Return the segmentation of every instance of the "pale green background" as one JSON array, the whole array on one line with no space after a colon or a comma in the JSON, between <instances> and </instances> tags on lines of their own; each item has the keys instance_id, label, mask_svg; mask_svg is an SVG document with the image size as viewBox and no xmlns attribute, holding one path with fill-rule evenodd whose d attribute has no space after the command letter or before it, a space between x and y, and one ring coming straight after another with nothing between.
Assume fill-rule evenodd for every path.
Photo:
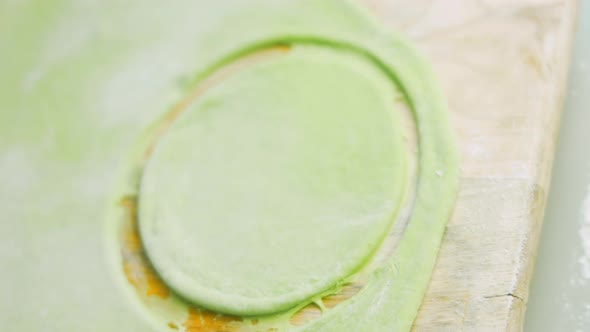
<instances>
[{"instance_id":1,"label":"pale green background","mask_svg":"<svg viewBox=\"0 0 590 332\"><path fill-rule=\"evenodd\" d=\"M526 318L525 332L549 332L590 331L590 0L581 0L575 41L573 61L571 65L566 107L562 120L550 194L531 291Z\"/></svg>"},{"instance_id":2,"label":"pale green background","mask_svg":"<svg viewBox=\"0 0 590 332\"><path fill-rule=\"evenodd\" d=\"M197 31L206 31L222 8L215 0L163 1L157 0L119 1L50 0L26 1L0 0L0 193L0 332L62 332L151 331L116 286L110 268L107 264L104 235L107 198L111 192L125 155L143 127L179 99L186 80L185 74L194 72L200 44Z\"/></svg>"}]
</instances>

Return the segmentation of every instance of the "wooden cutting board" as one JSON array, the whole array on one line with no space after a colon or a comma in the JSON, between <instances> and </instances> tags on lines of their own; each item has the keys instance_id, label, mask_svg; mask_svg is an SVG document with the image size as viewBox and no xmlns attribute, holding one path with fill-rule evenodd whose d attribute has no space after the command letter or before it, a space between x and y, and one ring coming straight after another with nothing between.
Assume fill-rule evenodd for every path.
<instances>
[{"instance_id":1,"label":"wooden cutting board","mask_svg":"<svg viewBox=\"0 0 590 332\"><path fill-rule=\"evenodd\" d=\"M453 217L448 226L429 289L414 326L414 331L518 331L522 329L529 288L547 196L556 138L562 106L576 13L576 0L457 0L391 1L367 0L367 5L383 22L403 31L424 51L433 63L448 98L462 156L460 190Z\"/></svg>"}]
</instances>

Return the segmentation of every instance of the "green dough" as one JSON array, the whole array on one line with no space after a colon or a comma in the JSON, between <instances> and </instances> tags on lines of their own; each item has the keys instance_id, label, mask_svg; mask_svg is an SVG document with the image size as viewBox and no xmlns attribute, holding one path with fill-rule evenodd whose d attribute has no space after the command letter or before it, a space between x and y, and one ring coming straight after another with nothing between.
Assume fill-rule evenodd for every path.
<instances>
[{"instance_id":1,"label":"green dough","mask_svg":"<svg viewBox=\"0 0 590 332\"><path fill-rule=\"evenodd\" d=\"M142 189L140 225L149 256L165 280L183 295L201 304L221 311L246 315L278 311L300 303L305 303L339 285L368 259L387 231L401 197L405 165L396 116L390 112L391 121L385 126L374 125L389 109L383 101L394 99L391 93L395 86L402 92L414 115L419 139L419 164L413 213L393 256L373 273L365 287L356 295L301 329L309 331L406 331L410 329L426 290L445 228L454 204L458 180L458 157L447 115L447 105L428 62L403 39L381 27L356 7L341 1L300 0L278 4L262 1L246 9L242 8L228 20L232 22L209 32L210 39L203 44L208 62L197 75L196 84L227 64L247 54L277 45L292 45L297 53L244 71L208 93L188 111L158 148L146 171ZM350 147L339 130L354 130L363 140ZM359 230L347 230L351 220L364 220ZM321 54L306 50L299 52L300 47L327 50ZM325 163L346 162L346 170ZM191 242L186 236L197 236L201 243ZM296 141L303 133L310 141ZM379 153L378 165L369 165ZM392 174L386 175L382 167L389 168ZM342 196L352 195L348 204ZM174 168L183 175L172 175ZM257 204L267 201L272 207Z\"/></svg>"},{"instance_id":2,"label":"green dough","mask_svg":"<svg viewBox=\"0 0 590 332\"><path fill-rule=\"evenodd\" d=\"M0 288L0 331L82 331L87 332L199 330L201 326L184 324L202 310L190 301L228 312L263 313L294 307L286 312L228 321L250 331L277 329L313 331L409 331L424 297L447 222L454 206L458 180L458 155L443 96L429 63L403 38L380 25L357 4L343 0L211 0L137 1L20 0L0 2L0 153L0 192L4 222L0 223L0 265L4 282ZM289 316L299 307L335 291L365 267L390 227L405 189L416 185L412 216L392 256L374 271L360 292L300 328L289 325ZM133 275L122 247L123 226L134 215L120 203L123 197L133 200L139 196L140 229L151 260L166 282L189 301L172 294L162 299L133 283L146 275ZM290 45L289 53L242 69L196 99L161 138L143 170L143 158L153 122L191 94L204 80L238 59L272 47ZM413 112L419 140L418 181L407 181L398 114L392 105L398 97L393 91L399 90ZM269 204L253 207L247 203L264 201ZM136 237L127 240L141 248ZM174 240L190 236L189 243Z\"/></svg>"},{"instance_id":3,"label":"green dough","mask_svg":"<svg viewBox=\"0 0 590 332\"><path fill-rule=\"evenodd\" d=\"M190 106L159 141L143 172L140 195L140 230L149 257L167 284L187 299L217 311L240 315L260 315L289 309L339 284L365 263L386 235L404 193L406 177L406 159L397 112L393 111L394 92L386 76L366 59L339 51L306 46L293 49L285 56L253 65L211 89Z\"/></svg>"},{"instance_id":4,"label":"green dough","mask_svg":"<svg viewBox=\"0 0 590 332\"><path fill-rule=\"evenodd\" d=\"M393 256L373 273L366 286L356 295L301 329L308 331L409 331L426 290L445 228L453 207L457 188L458 158L447 116L447 106L428 62L400 37L380 27L356 7L341 1L299 0L276 6L265 1L236 13L228 24L210 32L204 57L211 60L197 75L196 84L227 64L247 54L273 46L287 44L295 48L294 54L246 69L207 93L187 111L158 146L145 171L140 198L140 229L151 259L164 279L182 295L202 305L224 312L250 315L274 312L308 302L342 283L369 259L389 228L404 191L405 162L397 117L386 101L394 102L393 87L400 89L415 115L419 144L419 160L414 211Z\"/></svg>"}]
</instances>

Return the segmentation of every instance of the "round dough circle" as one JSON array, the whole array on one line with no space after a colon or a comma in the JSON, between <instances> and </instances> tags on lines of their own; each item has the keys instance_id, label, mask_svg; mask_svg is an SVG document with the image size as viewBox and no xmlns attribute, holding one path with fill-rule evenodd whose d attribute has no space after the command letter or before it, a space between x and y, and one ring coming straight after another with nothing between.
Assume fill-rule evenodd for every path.
<instances>
[{"instance_id":1,"label":"round dough circle","mask_svg":"<svg viewBox=\"0 0 590 332\"><path fill-rule=\"evenodd\" d=\"M260 315L286 310L336 286L364 265L381 243L392 223L405 191L407 161L400 122L393 107L394 89L390 80L373 64L362 57L337 50L299 45L284 56L249 66L210 89L185 110L156 145L143 171L139 204L139 225L143 243L152 263L165 282L182 296L209 309L239 315Z\"/></svg>"}]
</instances>

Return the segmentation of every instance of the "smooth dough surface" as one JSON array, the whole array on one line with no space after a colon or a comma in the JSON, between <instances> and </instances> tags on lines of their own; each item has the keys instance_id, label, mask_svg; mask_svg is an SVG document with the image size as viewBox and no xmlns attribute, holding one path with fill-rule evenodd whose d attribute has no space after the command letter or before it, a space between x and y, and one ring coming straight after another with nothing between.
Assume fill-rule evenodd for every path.
<instances>
[{"instance_id":1,"label":"smooth dough surface","mask_svg":"<svg viewBox=\"0 0 590 332\"><path fill-rule=\"evenodd\" d=\"M407 164L397 112L393 109L394 91L388 78L370 62L356 55L315 46L294 47L287 55L249 66L209 90L189 107L158 142L144 169L141 185L139 222L143 241L152 262L168 285L191 301L222 312L245 315L266 314L291 308L337 285L363 265L379 245L390 227L405 189Z\"/></svg>"},{"instance_id":2,"label":"smooth dough surface","mask_svg":"<svg viewBox=\"0 0 590 332\"><path fill-rule=\"evenodd\" d=\"M237 7L235 12L226 16L218 28L207 31L210 38L202 39L200 56L204 63L196 73L195 84L242 56L274 46L288 45L297 48L302 46L329 49L339 54L357 57L387 78L387 82L374 84L380 98L387 87L399 89L410 108L415 121L419 145L418 172L412 214L393 255L373 272L367 283L356 295L324 313L321 317L298 329L306 331L410 331L427 288L446 226L452 212L458 187L458 155L454 136L448 118L447 104L429 62L404 38L384 28L358 7L342 0L298 0L281 2L261 0ZM329 284L336 285L347 281L346 275L353 272L365 262L387 231L389 219L383 217L382 221L374 220L366 231L371 240L353 236L348 244L342 235L347 231L340 228L332 239L342 242L325 250L318 259L336 258L325 266L336 267L335 272L320 267L316 270L300 271L284 280L294 278L301 281L320 271L321 280L304 285L296 283L285 288L279 287L281 280L269 281L271 286L238 290L225 284L219 284L196 291L195 284L185 287L182 274L169 272L179 270L165 266L175 254L183 250L167 249L156 253L153 249L160 246L146 234L162 232L162 228L148 229L143 224L151 221L140 220L149 255L164 278L175 289L182 288L183 294L218 311L255 314L284 309L301 299L301 305L310 301L309 295L322 296L322 290L329 291ZM249 82L265 85L271 91L280 81L271 75L264 80L258 76ZM262 289L272 295L252 301L251 295ZM391 137L382 132L383 144L396 137L396 129L391 129ZM389 212L391 218L399 199L396 193L390 193L394 203ZM362 82L337 82L350 88L361 87ZM354 206L339 214L349 221ZM312 204L302 209L308 213L321 210ZM217 105L222 100L211 100L209 107L230 107ZM400 172L399 164L392 161L392 172ZM351 249L346 255L337 255L335 251ZM313 237L318 233L305 232L304 226L300 231ZM340 153L348 151L339 147L331 151ZM182 247L184 243L180 241L169 248ZM304 100L298 100L299 106L308 106ZM392 190L403 190L393 182ZM393 126L398 126L395 114L392 119ZM316 260L315 254L310 262L301 262L304 266ZM339 93L338 98L350 98L344 93ZM258 102L259 95L247 95ZM224 244L216 242L216 248L225 248ZM337 174L328 182L342 187L334 181ZM262 101L271 101L266 93ZM184 232L178 228L166 232ZM198 263L192 262L187 266L196 267ZM223 249L228 254L241 254ZM342 69L337 74L344 74L348 70ZM259 282L267 278L259 275ZM304 84L315 84L306 79ZM240 298L239 302L226 302ZM290 260L298 256L292 253ZM364 244L367 248L355 247ZM218 276L220 281L227 277ZM326 76L321 74L313 79Z\"/></svg>"}]
</instances>

